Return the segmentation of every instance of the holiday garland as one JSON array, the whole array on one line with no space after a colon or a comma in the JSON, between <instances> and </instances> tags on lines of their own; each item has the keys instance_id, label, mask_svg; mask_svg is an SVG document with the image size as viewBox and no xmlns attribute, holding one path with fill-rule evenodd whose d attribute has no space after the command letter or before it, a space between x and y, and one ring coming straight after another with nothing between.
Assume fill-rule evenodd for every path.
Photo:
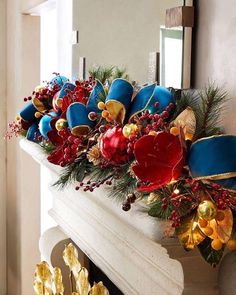
<instances>
[{"instance_id":1,"label":"holiday garland","mask_svg":"<svg viewBox=\"0 0 236 295\"><path fill-rule=\"evenodd\" d=\"M63 188L72 182L76 183L75 189L92 192L103 185L109 187L109 196L121 199L123 210L127 211L131 209L132 204L142 199L150 206L148 215L170 221L173 229L186 251L198 247L205 260L213 266L220 262L226 245L231 251L236 249L235 231L236 191L236 136L224 135L220 125L220 114L228 95L214 84L199 92L190 91L180 92L153 84L142 87L128 81L125 71L116 68L104 69L100 67L92 71L89 80L72 83L66 78L58 74L49 82L35 88L31 96L24 99L27 103L14 122L9 124L10 128L7 136L22 135L31 141L38 143L48 154L47 158L49 162L64 167L62 174L55 185Z\"/></svg>"}]
</instances>

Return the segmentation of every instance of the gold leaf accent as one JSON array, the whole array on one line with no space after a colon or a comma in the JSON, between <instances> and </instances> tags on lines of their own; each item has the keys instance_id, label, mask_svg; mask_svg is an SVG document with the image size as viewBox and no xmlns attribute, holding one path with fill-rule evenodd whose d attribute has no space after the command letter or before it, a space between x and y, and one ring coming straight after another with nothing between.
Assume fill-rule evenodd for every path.
<instances>
[{"instance_id":1,"label":"gold leaf accent","mask_svg":"<svg viewBox=\"0 0 236 295\"><path fill-rule=\"evenodd\" d=\"M47 283L51 283L52 277L48 263L45 261L42 262L36 265L35 276L36 280L43 283L44 285L47 281Z\"/></svg>"},{"instance_id":2,"label":"gold leaf accent","mask_svg":"<svg viewBox=\"0 0 236 295\"><path fill-rule=\"evenodd\" d=\"M62 280L62 276L61 269L57 267L55 267L54 270L54 282L56 294L63 294L64 292L64 288Z\"/></svg>"},{"instance_id":3,"label":"gold leaf accent","mask_svg":"<svg viewBox=\"0 0 236 295\"><path fill-rule=\"evenodd\" d=\"M64 251L63 252L63 258L65 263L70 269L73 273L75 275L80 271L81 267L81 265L78 259L78 252L75 246L71 243L70 244L66 246Z\"/></svg>"},{"instance_id":4,"label":"gold leaf accent","mask_svg":"<svg viewBox=\"0 0 236 295\"><path fill-rule=\"evenodd\" d=\"M218 221L215 219L209 221L209 225L213 230L213 234L210 236L208 236L212 239L218 239L223 243L227 243L229 240L231 236L233 224L233 217L232 212L230 208L225 209L227 210L218 210L218 212L223 212L225 217L224 218L222 221Z\"/></svg>"},{"instance_id":5,"label":"gold leaf accent","mask_svg":"<svg viewBox=\"0 0 236 295\"><path fill-rule=\"evenodd\" d=\"M89 282L88 277L88 273L87 269L83 267L80 271L77 277L75 278L76 282L76 288L80 295L88 295L90 288L91 288Z\"/></svg>"},{"instance_id":6,"label":"gold leaf accent","mask_svg":"<svg viewBox=\"0 0 236 295\"><path fill-rule=\"evenodd\" d=\"M36 280L35 280L33 284L33 286L34 290L37 295L44 295L44 290L43 283Z\"/></svg>"},{"instance_id":7,"label":"gold leaf accent","mask_svg":"<svg viewBox=\"0 0 236 295\"><path fill-rule=\"evenodd\" d=\"M174 121L173 124L176 127L183 130L185 137L186 141L187 139L192 140L196 130L196 118L194 113L191 107L187 107L184 111L180 113Z\"/></svg>"},{"instance_id":8,"label":"gold leaf accent","mask_svg":"<svg viewBox=\"0 0 236 295\"><path fill-rule=\"evenodd\" d=\"M191 250L196 246L202 242L206 237L204 233L201 230L198 224L198 219L195 212L191 215L183 218L181 222L181 224L176 230L179 239L186 250Z\"/></svg>"},{"instance_id":9,"label":"gold leaf accent","mask_svg":"<svg viewBox=\"0 0 236 295\"><path fill-rule=\"evenodd\" d=\"M95 282L89 293L89 295L109 295L109 293L108 289L104 286L102 282L100 282L96 284Z\"/></svg>"}]
</instances>

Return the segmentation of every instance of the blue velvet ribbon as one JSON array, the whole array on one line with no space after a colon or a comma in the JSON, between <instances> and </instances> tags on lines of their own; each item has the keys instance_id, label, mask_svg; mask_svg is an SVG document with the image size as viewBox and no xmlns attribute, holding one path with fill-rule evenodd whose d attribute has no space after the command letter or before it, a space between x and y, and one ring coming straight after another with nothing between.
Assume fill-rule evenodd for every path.
<instances>
[{"instance_id":1,"label":"blue velvet ribbon","mask_svg":"<svg viewBox=\"0 0 236 295\"><path fill-rule=\"evenodd\" d=\"M205 179L212 180L218 183L227 188L232 189L236 189L236 136L226 135L219 135L215 136L203 138L193 143L188 156L188 164L191 173L194 178L201 179Z\"/></svg>"},{"instance_id":2,"label":"blue velvet ribbon","mask_svg":"<svg viewBox=\"0 0 236 295\"><path fill-rule=\"evenodd\" d=\"M52 119L56 118L58 115L58 114L54 112L50 112L49 114L44 115L41 119L39 123L39 130L42 136L46 139L47 139L47 134L51 129L52 131L51 123Z\"/></svg>"},{"instance_id":3,"label":"blue velvet ribbon","mask_svg":"<svg viewBox=\"0 0 236 295\"><path fill-rule=\"evenodd\" d=\"M37 123L33 123L29 128L27 132L26 137L29 141L36 142L36 143L40 141L38 139L41 134L39 130L38 121Z\"/></svg>"},{"instance_id":4,"label":"blue velvet ribbon","mask_svg":"<svg viewBox=\"0 0 236 295\"><path fill-rule=\"evenodd\" d=\"M73 91L75 87L75 85L69 82L65 82L62 86L60 91L59 92L58 97L56 99L56 104L59 106L61 106L61 103L63 99L67 94L67 90L69 90Z\"/></svg>"},{"instance_id":5,"label":"blue velvet ribbon","mask_svg":"<svg viewBox=\"0 0 236 295\"><path fill-rule=\"evenodd\" d=\"M88 118L89 111L85 105L81 103L77 102L73 103L68 107L66 115L69 127L73 135L77 136L82 135L84 135L88 133L90 129L94 127L95 123Z\"/></svg>"},{"instance_id":6,"label":"blue velvet ribbon","mask_svg":"<svg viewBox=\"0 0 236 295\"><path fill-rule=\"evenodd\" d=\"M138 93L132 101L134 93L133 86L126 80L120 78L112 81L107 97L101 82L97 81L91 94L88 101L87 106L77 103L70 105L67 111L67 120L72 133L76 135L84 134L94 127L94 122L88 119L88 114L92 111L98 113L102 111L98 109L97 105L99 101L105 101L106 108L112 117L114 119L119 123L124 123L124 121L129 121L134 116L147 109L148 109L150 113L161 113L170 103L174 101L174 98L171 92L165 88L154 84L143 87ZM156 102L158 102L158 106L156 106Z\"/></svg>"}]
</instances>

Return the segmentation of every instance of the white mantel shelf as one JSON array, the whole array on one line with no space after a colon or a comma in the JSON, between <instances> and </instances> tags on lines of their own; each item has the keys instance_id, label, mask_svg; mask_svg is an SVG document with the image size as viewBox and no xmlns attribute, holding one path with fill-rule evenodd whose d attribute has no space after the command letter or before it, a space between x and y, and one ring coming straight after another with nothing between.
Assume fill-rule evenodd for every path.
<instances>
[{"instance_id":1,"label":"white mantel shelf","mask_svg":"<svg viewBox=\"0 0 236 295\"><path fill-rule=\"evenodd\" d=\"M177 295L181 294L190 295L214 295L219 294L217 290L217 270L214 270L204 262L196 251L186 253L178 243L177 239L163 239L164 232L167 224L155 218L149 217L146 213L141 211L143 204L134 204L129 212L122 211L121 205L106 196L106 190L101 188L92 192L75 191L73 184L61 192L51 185L59 176L61 168L48 162L45 155L38 145L23 139L20 142L20 147L41 165L49 169L51 177L45 185L49 187L53 195L53 206L49 213L65 234L73 240L79 247L118 287L126 295Z\"/></svg>"}]
</instances>

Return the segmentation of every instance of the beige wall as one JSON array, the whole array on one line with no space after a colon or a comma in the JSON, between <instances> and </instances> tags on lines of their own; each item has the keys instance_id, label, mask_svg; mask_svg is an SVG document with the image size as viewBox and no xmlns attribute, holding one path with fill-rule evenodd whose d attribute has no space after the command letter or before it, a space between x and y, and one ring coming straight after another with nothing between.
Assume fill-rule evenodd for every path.
<instances>
[{"instance_id":1,"label":"beige wall","mask_svg":"<svg viewBox=\"0 0 236 295\"><path fill-rule=\"evenodd\" d=\"M198 16L197 14L198 21L196 41L194 49L196 53L194 57L194 80L193 86L197 88L203 87L208 80L215 81L220 85L224 85L229 94L233 98L229 106L228 104L228 110L227 115L224 120L227 128L227 131L236 134L236 118L235 114L236 104L236 23L235 0L229 0L225 1L219 0L197 0L198 6Z\"/></svg>"},{"instance_id":2,"label":"beige wall","mask_svg":"<svg viewBox=\"0 0 236 295\"><path fill-rule=\"evenodd\" d=\"M5 156L5 151L6 143L4 139L3 139L5 131L6 125L6 63L6 36L5 32L6 26L6 17L5 19L6 11L5 0L0 0L0 115L1 119L0 128L0 261L1 259L0 268L0 295L6 295L6 184L5 171L6 173Z\"/></svg>"},{"instance_id":3,"label":"beige wall","mask_svg":"<svg viewBox=\"0 0 236 295\"><path fill-rule=\"evenodd\" d=\"M33 294L32 285L32 276L34 271L35 265L40 259L38 248L38 241L40 233L40 226L39 169L38 165L28 156L21 151L18 144L18 140L14 139L7 143L7 189L8 193L7 204L7 248L8 270L7 274L8 278L8 295L29 295ZM14 119L15 115L23 104L22 98L26 95L29 95L34 86L39 83L39 21L38 17L24 16L21 13L21 1L15 0L7 1L7 109L7 121Z\"/></svg>"},{"instance_id":4,"label":"beige wall","mask_svg":"<svg viewBox=\"0 0 236 295\"><path fill-rule=\"evenodd\" d=\"M159 51L159 38L160 25L164 25L165 21L165 10L170 7L182 4L182 0L164 0L160 1L154 0L115 0L74 0L74 28L79 30L79 45L76 54L87 58L87 70L94 64L101 65L117 65L126 67L131 78L143 83L147 81L148 73L148 63L149 53L155 51Z\"/></svg>"}]
</instances>

